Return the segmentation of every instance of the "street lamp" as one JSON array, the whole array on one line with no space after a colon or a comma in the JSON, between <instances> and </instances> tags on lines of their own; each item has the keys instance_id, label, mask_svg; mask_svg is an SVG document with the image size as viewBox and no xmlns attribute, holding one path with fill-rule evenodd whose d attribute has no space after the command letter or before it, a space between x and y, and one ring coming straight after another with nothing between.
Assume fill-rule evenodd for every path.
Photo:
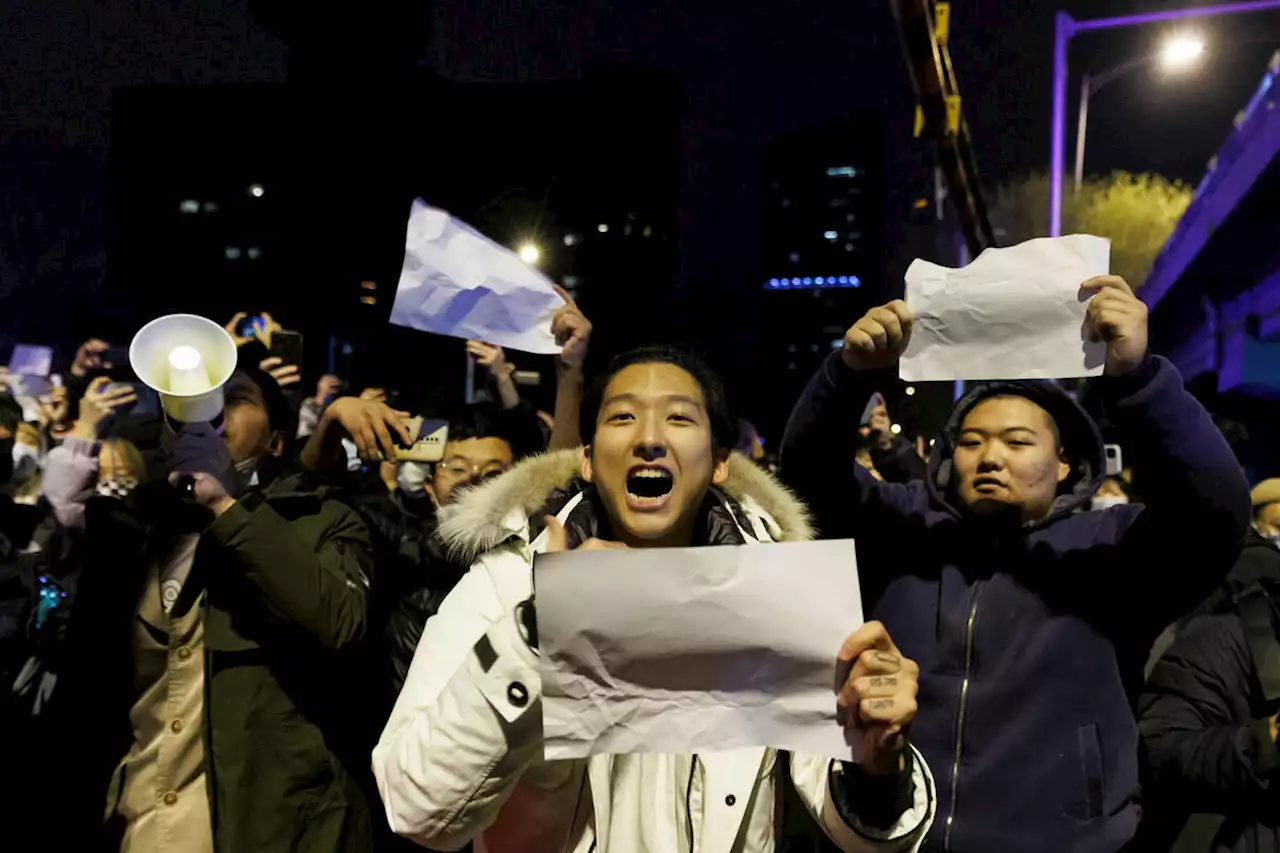
<instances>
[{"instance_id":1,"label":"street lamp","mask_svg":"<svg viewBox=\"0 0 1280 853\"><path fill-rule=\"evenodd\" d=\"M1205 49L1203 40L1193 35L1181 34L1167 40L1156 54L1138 57L1097 75L1084 74L1082 78L1080 92L1080 103L1078 116L1074 181L1074 192L1079 195L1083 180L1084 156L1090 98L1108 84L1136 69L1157 62L1166 73L1175 73L1192 68Z\"/></svg>"},{"instance_id":2,"label":"street lamp","mask_svg":"<svg viewBox=\"0 0 1280 853\"><path fill-rule=\"evenodd\" d=\"M525 243L518 249L518 254L522 261L531 265L536 265L540 257L540 250L537 245L530 243Z\"/></svg>"},{"instance_id":3,"label":"street lamp","mask_svg":"<svg viewBox=\"0 0 1280 853\"><path fill-rule=\"evenodd\" d=\"M1246 0L1246 2L1231 2L1212 6L1171 10L1118 17L1077 21L1065 12L1058 12L1055 18L1055 38L1053 56L1053 90L1051 120L1050 202L1050 236L1060 236L1065 152L1065 137L1067 85L1067 50L1070 39L1080 32L1141 25L1179 19L1261 11L1280 8L1280 0Z\"/></svg>"}]
</instances>

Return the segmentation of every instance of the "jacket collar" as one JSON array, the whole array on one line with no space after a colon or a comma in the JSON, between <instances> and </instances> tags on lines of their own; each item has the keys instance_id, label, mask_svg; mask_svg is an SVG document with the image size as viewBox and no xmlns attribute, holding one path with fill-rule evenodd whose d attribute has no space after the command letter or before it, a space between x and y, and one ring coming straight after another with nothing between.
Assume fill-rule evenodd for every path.
<instances>
[{"instance_id":1,"label":"jacket collar","mask_svg":"<svg viewBox=\"0 0 1280 853\"><path fill-rule=\"evenodd\" d=\"M457 502L440 510L438 535L454 559L470 561L514 536L530 538L531 523L541 529L543 514L556 514L584 490L579 478L581 448L544 454L524 460L502 476L470 489ZM775 541L807 541L814 536L807 508L775 478L736 452L730 456L728 481L713 492L719 499L731 501L745 517L744 523L761 525L764 534Z\"/></svg>"}]
</instances>

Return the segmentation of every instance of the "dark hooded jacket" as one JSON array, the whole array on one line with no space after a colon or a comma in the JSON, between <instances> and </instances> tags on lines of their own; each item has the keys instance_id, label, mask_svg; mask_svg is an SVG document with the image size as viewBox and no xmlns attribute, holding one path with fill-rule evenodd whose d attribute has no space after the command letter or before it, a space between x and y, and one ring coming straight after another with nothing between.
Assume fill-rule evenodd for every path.
<instances>
[{"instance_id":1,"label":"dark hooded jacket","mask_svg":"<svg viewBox=\"0 0 1280 853\"><path fill-rule=\"evenodd\" d=\"M1280 549L1253 531L1247 547L1221 588L1180 628L1176 640L1155 665L1140 703L1139 718L1147 780L1142 850L1181 853L1271 853L1280 850L1280 754L1269 730L1269 721L1280 709Z\"/></svg>"},{"instance_id":2,"label":"dark hooded jacket","mask_svg":"<svg viewBox=\"0 0 1280 853\"><path fill-rule=\"evenodd\" d=\"M1117 431L1150 500L1101 512L1081 512L1102 477L1103 453L1097 427L1074 401L1052 384L998 383L980 386L960 401L931 463L929 481L904 485L877 482L854 462L849 432L869 391L884 377L849 370L837 352L819 369L793 413L782 446L783 476L809 500L824 537L857 537L865 612L884 622L902 650L921 665L919 711L911 735L938 774L939 814L925 848L961 851L1116 851L1132 837L1138 821L1138 733L1132 710L1148 648L1160 629L1201 600L1218 583L1237 555L1250 519L1247 489L1230 448L1168 362L1153 356L1127 377L1102 379L1090 389L1091 402ZM948 497L955 432L966 412L982 398L1012 393L1031 398L1054 415L1072 468L1064 491L1045 520L1019 527L994 527L974 519Z\"/></svg>"}]
</instances>

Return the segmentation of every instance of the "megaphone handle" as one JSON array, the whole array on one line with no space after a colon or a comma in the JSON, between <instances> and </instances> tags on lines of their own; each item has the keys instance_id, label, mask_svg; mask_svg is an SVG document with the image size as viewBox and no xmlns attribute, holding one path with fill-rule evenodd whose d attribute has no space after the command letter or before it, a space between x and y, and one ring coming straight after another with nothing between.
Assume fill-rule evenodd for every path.
<instances>
[{"instance_id":1,"label":"megaphone handle","mask_svg":"<svg viewBox=\"0 0 1280 853\"><path fill-rule=\"evenodd\" d=\"M184 473L180 475L175 479L174 484L180 495L185 500L191 501L195 500L196 479L193 475Z\"/></svg>"}]
</instances>

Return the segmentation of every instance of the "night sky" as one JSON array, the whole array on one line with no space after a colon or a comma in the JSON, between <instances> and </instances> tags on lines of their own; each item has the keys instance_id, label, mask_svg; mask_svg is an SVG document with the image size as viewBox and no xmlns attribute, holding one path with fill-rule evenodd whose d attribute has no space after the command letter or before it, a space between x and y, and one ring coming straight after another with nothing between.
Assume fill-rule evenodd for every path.
<instances>
[{"instance_id":1,"label":"night sky","mask_svg":"<svg viewBox=\"0 0 1280 853\"><path fill-rule=\"evenodd\" d=\"M769 139L859 114L881 114L906 137L913 103L887 5L880 3L700 0L696 3L556 0L488 2L439 0L422 63L449 79L502 81L575 77L605 65L640 64L668 69L685 82L688 94L681 215L681 281L696 287L738 288L758 259L744 250L756 236L761 148ZM11 218L57 207L88 211L66 250L42 261L44 294L91 287L95 261L82 262L74 282L58 272L68 256L94 255L100 265L110 210L104 201L110 94L119 86L287 80L290 51L252 13L248 0L186 0L140 5L119 0L8 0L0 36L7 71L0 82L0 186L10 227L0 229L0 299L30 287L11 262L24 237ZM1267 58L1280 46L1280 12L1200 20L1210 51L1201 73L1173 83L1143 70L1113 85L1093 102L1088 170L1152 169L1195 182L1261 78ZM952 46L984 181L989 185L1047 163L1053 3L1027 0L965 0L954 3ZM1158 25L1129 31L1084 34L1072 46L1073 69L1099 71L1152 48L1168 28ZM1078 19L1170 7L1170 3L1076 0L1065 5ZM8 302L8 327L29 304L21 299ZM590 133L589 116L581 126L555 129L564 133ZM44 177L32 176L32 162L44 162Z\"/></svg>"}]
</instances>

